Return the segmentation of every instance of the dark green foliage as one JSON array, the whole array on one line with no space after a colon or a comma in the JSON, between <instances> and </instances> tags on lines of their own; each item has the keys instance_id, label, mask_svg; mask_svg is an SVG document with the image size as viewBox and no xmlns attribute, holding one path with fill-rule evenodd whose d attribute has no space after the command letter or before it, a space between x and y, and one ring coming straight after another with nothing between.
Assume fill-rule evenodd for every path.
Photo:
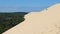
<instances>
[{"instance_id":1,"label":"dark green foliage","mask_svg":"<svg viewBox=\"0 0 60 34\"><path fill-rule=\"evenodd\" d=\"M11 28L20 23L24 21L25 19L24 20L24 15L28 13L22 12L17 12L15 13L0 13L0 34Z\"/></svg>"}]
</instances>

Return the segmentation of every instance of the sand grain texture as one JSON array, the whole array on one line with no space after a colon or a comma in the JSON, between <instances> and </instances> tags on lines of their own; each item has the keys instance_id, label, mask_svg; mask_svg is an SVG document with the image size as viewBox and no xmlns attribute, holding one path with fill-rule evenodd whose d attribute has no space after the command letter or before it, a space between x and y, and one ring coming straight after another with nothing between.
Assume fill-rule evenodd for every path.
<instances>
[{"instance_id":1,"label":"sand grain texture","mask_svg":"<svg viewBox=\"0 0 60 34\"><path fill-rule=\"evenodd\" d=\"M46 9L40 12L32 12L26 15L25 14L25 18L26 20L16 26L9 30L3 33L4 34L60 34L60 4L57 4L52 6L48 8L47 7L47 11Z\"/></svg>"}]
</instances>

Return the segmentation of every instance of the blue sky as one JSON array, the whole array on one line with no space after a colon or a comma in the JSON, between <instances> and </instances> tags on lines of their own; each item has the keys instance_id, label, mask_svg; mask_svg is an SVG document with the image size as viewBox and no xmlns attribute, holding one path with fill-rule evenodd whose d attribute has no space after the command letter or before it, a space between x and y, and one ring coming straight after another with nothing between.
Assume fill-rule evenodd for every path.
<instances>
[{"instance_id":1,"label":"blue sky","mask_svg":"<svg viewBox=\"0 0 60 34\"><path fill-rule=\"evenodd\" d=\"M25 12L36 11L40 11L46 8L55 4L60 3L60 0L0 0L0 12Z\"/></svg>"}]
</instances>

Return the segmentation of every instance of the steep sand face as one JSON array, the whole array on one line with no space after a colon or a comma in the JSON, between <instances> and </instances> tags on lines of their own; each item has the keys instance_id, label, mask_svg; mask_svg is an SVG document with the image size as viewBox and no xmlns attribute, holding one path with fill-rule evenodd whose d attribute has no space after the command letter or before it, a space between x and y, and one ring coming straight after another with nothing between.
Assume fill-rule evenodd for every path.
<instances>
[{"instance_id":1,"label":"steep sand face","mask_svg":"<svg viewBox=\"0 0 60 34\"><path fill-rule=\"evenodd\" d=\"M50 7L46 9L41 12L32 12L26 15L25 18L26 20L20 24L19 24L11 29L7 31L4 33L2 34L60 34L60 4L56 4L56 5Z\"/></svg>"}]
</instances>

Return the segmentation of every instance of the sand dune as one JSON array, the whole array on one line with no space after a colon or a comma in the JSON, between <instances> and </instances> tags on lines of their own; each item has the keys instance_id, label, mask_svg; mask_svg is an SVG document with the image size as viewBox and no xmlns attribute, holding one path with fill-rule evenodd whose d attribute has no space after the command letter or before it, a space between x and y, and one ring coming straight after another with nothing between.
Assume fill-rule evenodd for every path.
<instances>
[{"instance_id":1,"label":"sand dune","mask_svg":"<svg viewBox=\"0 0 60 34\"><path fill-rule=\"evenodd\" d=\"M54 5L40 12L32 12L26 15L25 16L26 21L25 19L25 21L21 23L9 30L3 33L4 34L60 34L59 31L60 33L60 3L55 5Z\"/></svg>"}]
</instances>

